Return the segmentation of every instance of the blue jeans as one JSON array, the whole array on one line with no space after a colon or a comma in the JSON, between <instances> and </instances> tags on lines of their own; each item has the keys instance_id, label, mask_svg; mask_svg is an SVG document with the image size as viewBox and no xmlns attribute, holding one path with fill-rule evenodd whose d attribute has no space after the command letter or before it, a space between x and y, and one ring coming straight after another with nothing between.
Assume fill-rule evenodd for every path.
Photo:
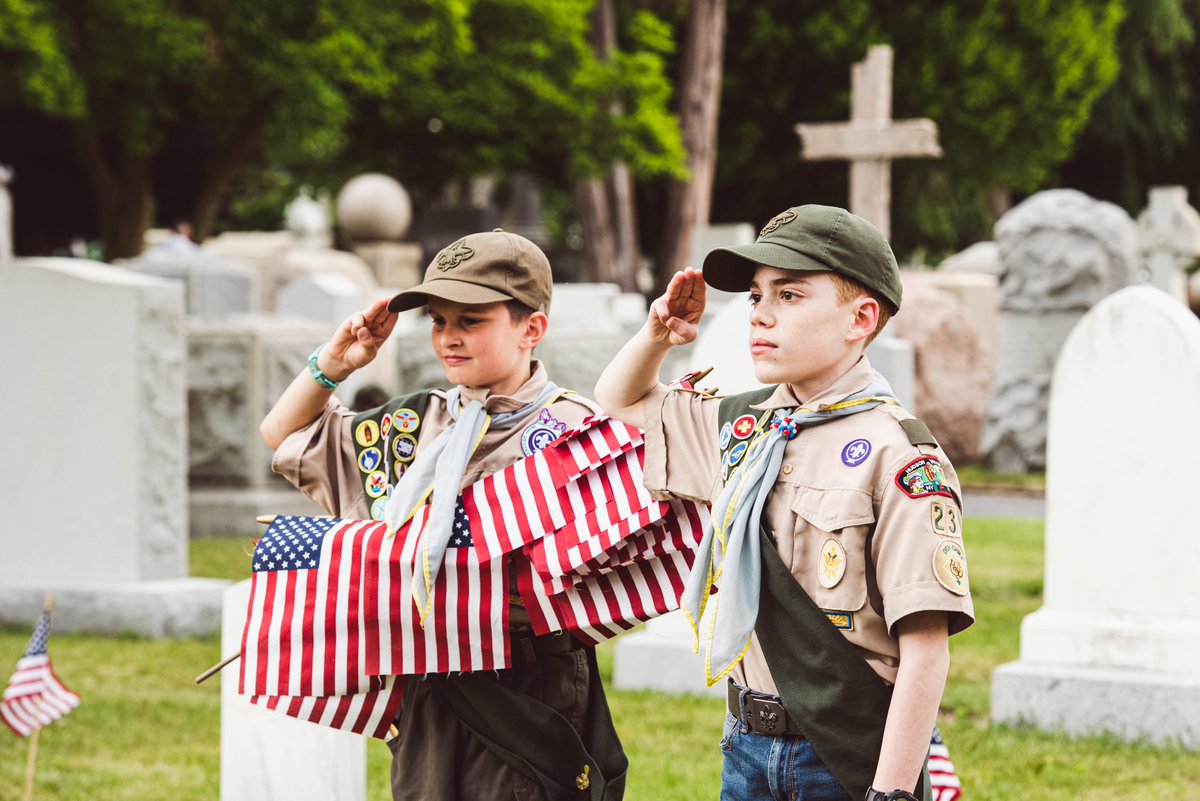
<instances>
[{"instance_id":1,"label":"blue jeans","mask_svg":"<svg viewBox=\"0 0 1200 801\"><path fill-rule=\"evenodd\" d=\"M772 736L753 733L732 714L727 713L721 745L724 757L720 801L850 801L849 796L825 766L806 739L794 736Z\"/></svg>"}]
</instances>

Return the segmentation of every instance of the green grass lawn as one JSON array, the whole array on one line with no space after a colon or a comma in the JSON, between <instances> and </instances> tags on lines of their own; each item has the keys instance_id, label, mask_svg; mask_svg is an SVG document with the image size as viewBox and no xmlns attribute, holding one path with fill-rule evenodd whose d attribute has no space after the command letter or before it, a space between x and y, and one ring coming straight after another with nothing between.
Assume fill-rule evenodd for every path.
<instances>
[{"instance_id":1,"label":"green grass lawn","mask_svg":"<svg viewBox=\"0 0 1200 801\"><path fill-rule=\"evenodd\" d=\"M1017 658L1020 620L1040 605L1042 538L1040 523L1014 520L968 520L966 530L977 625L950 641L953 659L940 724L970 801L1086 799L1098 801L1141 801L1200 798L1200 754L1127 745L1108 738L1069 739L1028 730L988 726L989 674L996 665ZM50 648L58 674L85 699L80 709L41 733L35 799L42 801L217 800L219 793L219 694L216 680L196 687L192 678L221 657L216 639L155 642L135 639L55 634ZM716 745L723 715L722 701L705 697L670 697L654 693L609 691L610 704L632 764L626 797L631 801L688 801L717 798L721 757ZM192 573L238 579L246 570L245 542L225 539L192 542ZM0 729L0 801L20 800L28 742ZM388 752L381 743L368 744L368 797L374 801L388 799ZM30 629L0 629L0 673L6 679L29 637ZM601 671L611 676L612 644L600 648Z\"/></svg>"}]
</instances>

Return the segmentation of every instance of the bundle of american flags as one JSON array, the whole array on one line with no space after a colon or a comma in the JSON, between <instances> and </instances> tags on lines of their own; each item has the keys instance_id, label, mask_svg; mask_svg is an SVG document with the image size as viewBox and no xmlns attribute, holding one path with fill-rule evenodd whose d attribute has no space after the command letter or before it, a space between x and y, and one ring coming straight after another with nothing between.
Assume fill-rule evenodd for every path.
<instances>
[{"instance_id":1,"label":"bundle of american flags","mask_svg":"<svg viewBox=\"0 0 1200 801\"><path fill-rule=\"evenodd\" d=\"M27 736L63 717L80 704L80 697L64 686L53 670L48 651L50 611L42 613L24 653L17 665L0 702L0 718L17 736Z\"/></svg>"},{"instance_id":2,"label":"bundle of american flags","mask_svg":"<svg viewBox=\"0 0 1200 801\"><path fill-rule=\"evenodd\" d=\"M324 725L383 738L395 716L409 675L502 669L511 665L509 601L519 598L537 635L565 630L584 643L595 644L676 608L707 518L707 508L693 503L654 501L642 487L644 448L641 432L609 418L594 418L565 434L547 448L469 486L458 499L453 536L433 586L432 611L422 627L410 587L429 508L424 507L392 537L382 522L277 516L254 550L251 595L241 654L240 689L253 703Z\"/></svg>"}]
</instances>

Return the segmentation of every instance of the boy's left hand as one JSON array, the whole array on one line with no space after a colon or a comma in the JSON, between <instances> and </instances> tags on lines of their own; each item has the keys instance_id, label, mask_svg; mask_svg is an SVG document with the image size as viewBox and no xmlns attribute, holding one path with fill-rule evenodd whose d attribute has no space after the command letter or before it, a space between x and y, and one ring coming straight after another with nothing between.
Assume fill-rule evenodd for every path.
<instances>
[{"instance_id":1,"label":"boy's left hand","mask_svg":"<svg viewBox=\"0 0 1200 801\"><path fill-rule=\"evenodd\" d=\"M651 304L648 323L650 336L653 341L674 346L689 344L698 337L698 325L706 306L706 287L701 271L691 268L686 268L673 276L664 294Z\"/></svg>"}]
</instances>

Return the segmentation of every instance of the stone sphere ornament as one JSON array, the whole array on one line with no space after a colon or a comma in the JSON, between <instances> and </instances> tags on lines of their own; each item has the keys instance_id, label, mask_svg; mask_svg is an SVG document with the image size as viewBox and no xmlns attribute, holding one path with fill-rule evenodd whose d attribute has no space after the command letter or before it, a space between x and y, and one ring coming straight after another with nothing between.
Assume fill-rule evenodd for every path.
<instances>
[{"instance_id":1,"label":"stone sphere ornament","mask_svg":"<svg viewBox=\"0 0 1200 801\"><path fill-rule=\"evenodd\" d=\"M366 173L353 178L342 187L336 198L336 217L340 232L351 241L358 242L400 240L409 229L412 221L412 207L409 195L402 185L392 177L379 173Z\"/></svg>"}]
</instances>

